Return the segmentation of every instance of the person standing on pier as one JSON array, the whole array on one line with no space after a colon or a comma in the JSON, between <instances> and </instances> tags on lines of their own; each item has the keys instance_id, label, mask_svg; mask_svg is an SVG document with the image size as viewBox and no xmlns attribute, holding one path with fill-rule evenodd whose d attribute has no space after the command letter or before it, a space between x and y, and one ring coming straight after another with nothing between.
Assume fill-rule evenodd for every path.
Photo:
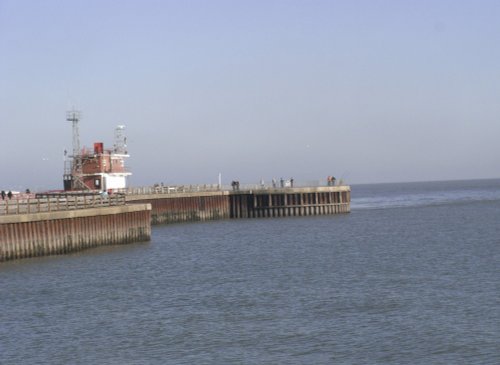
<instances>
[{"instance_id":1,"label":"person standing on pier","mask_svg":"<svg viewBox=\"0 0 500 365\"><path fill-rule=\"evenodd\" d=\"M2 200L6 200L5 199L6 194L4 190L2 190L1 193Z\"/></svg>"},{"instance_id":2,"label":"person standing on pier","mask_svg":"<svg viewBox=\"0 0 500 365\"><path fill-rule=\"evenodd\" d=\"M12 193L9 189L9 192L7 193L8 199L9 197L9 201L12 197Z\"/></svg>"},{"instance_id":3,"label":"person standing on pier","mask_svg":"<svg viewBox=\"0 0 500 365\"><path fill-rule=\"evenodd\" d=\"M327 185L330 186L334 186L335 184L336 178L333 176L328 176L327 179Z\"/></svg>"}]
</instances>

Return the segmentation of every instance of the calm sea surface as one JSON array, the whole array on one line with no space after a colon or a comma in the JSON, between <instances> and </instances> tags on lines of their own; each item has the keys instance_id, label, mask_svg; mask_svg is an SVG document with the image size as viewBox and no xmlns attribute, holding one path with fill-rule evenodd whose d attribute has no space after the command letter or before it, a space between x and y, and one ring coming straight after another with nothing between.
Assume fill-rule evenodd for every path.
<instances>
[{"instance_id":1,"label":"calm sea surface","mask_svg":"<svg viewBox=\"0 0 500 365\"><path fill-rule=\"evenodd\" d=\"M239 220L153 227L152 242L95 249L71 255L21 260L0 264L0 364L500 364L500 180L478 181L368 185L352 186L352 213L345 215L297 218Z\"/></svg>"}]
</instances>

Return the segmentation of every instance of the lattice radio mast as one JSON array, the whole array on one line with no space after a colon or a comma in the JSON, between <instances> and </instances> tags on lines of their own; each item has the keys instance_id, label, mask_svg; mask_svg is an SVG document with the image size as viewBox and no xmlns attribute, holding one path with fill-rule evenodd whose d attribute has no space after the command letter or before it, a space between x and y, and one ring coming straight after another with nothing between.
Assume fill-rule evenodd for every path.
<instances>
[{"instance_id":1,"label":"lattice radio mast","mask_svg":"<svg viewBox=\"0 0 500 365\"><path fill-rule=\"evenodd\" d=\"M81 115L80 111L77 111L73 109L73 110L67 112L66 115L66 121L72 122L72 133L73 153L73 157L79 156L81 152L80 149L79 125L78 125Z\"/></svg>"},{"instance_id":2,"label":"lattice radio mast","mask_svg":"<svg viewBox=\"0 0 500 365\"><path fill-rule=\"evenodd\" d=\"M79 125L79 121L81 118L81 112L74 109L70 110L72 111L67 111L66 116L66 121L72 122L72 137L73 149L71 169L71 173L73 180L74 187L81 188L85 188L82 179L82 158L80 144Z\"/></svg>"}]
</instances>

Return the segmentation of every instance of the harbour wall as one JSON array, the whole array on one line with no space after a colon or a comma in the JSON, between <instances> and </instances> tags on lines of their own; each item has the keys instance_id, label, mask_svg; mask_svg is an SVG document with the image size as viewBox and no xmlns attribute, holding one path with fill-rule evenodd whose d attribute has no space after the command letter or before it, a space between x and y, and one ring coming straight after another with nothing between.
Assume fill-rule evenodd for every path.
<instances>
[{"instance_id":1,"label":"harbour wall","mask_svg":"<svg viewBox=\"0 0 500 365\"><path fill-rule=\"evenodd\" d=\"M242 190L229 190L198 192L179 192L169 193L167 189L155 192L128 194L126 200L128 204L139 203L143 204L147 203L152 205L151 217L153 224L173 223L225 219L258 218L336 214L350 212L350 186L328 186L324 187L273 188Z\"/></svg>"},{"instance_id":2,"label":"harbour wall","mask_svg":"<svg viewBox=\"0 0 500 365\"><path fill-rule=\"evenodd\" d=\"M91 208L87 209L18 214L13 214L0 216L0 261L47 255L64 254L102 245L119 244L150 240L151 234L151 206L147 204L136 204L110 207Z\"/></svg>"},{"instance_id":3,"label":"harbour wall","mask_svg":"<svg viewBox=\"0 0 500 365\"><path fill-rule=\"evenodd\" d=\"M149 240L151 236L151 224L158 224L226 219L259 218L337 214L350 212L350 186L328 186L327 187L267 188L240 190L182 191L172 192L168 189L113 196L103 199L102 197L68 196L52 197L23 201L3 202L0 206L0 261L39 256L70 253L92 247Z\"/></svg>"},{"instance_id":4,"label":"harbour wall","mask_svg":"<svg viewBox=\"0 0 500 365\"><path fill-rule=\"evenodd\" d=\"M230 218L229 191L209 191L205 192L189 192L167 193L133 194L125 196L128 204L150 204L152 208L151 213L151 224L157 224L187 222L226 219Z\"/></svg>"},{"instance_id":5,"label":"harbour wall","mask_svg":"<svg viewBox=\"0 0 500 365\"><path fill-rule=\"evenodd\" d=\"M257 218L299 216L327 215L331 214L350 213L350 188L347 186L332 186L330 187L298 188L288 188L239 192L235 192L230 195L230 218Z\"/></svg>"}]
</instances>

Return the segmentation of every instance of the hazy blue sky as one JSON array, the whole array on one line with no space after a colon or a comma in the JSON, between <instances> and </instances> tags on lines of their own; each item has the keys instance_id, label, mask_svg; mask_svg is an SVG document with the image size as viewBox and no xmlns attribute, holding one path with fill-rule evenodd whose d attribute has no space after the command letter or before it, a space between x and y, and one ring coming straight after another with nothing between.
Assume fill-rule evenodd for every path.
<instances>
[{"instance_id":1,"label":"hazy blue sky","mask_svg":"<svg viewBox=\"0 0 500 365\"><path fill-rule=\"evenodd\" d=\"M234 178L247 183L292 176L297 181L321 179L332 174L354 183L500 177L500 1L399 1L290 1L46 1L0 0L0 188L62 188L63 149L71 149L71 125L65 121L65 111L73 105L84 112L80 127L82 144L90 146L96 140L111 146L115 125L126 124L133 186L156 183L216 183L219 171L226 183Z\"/></svg>"}]
</instances>

